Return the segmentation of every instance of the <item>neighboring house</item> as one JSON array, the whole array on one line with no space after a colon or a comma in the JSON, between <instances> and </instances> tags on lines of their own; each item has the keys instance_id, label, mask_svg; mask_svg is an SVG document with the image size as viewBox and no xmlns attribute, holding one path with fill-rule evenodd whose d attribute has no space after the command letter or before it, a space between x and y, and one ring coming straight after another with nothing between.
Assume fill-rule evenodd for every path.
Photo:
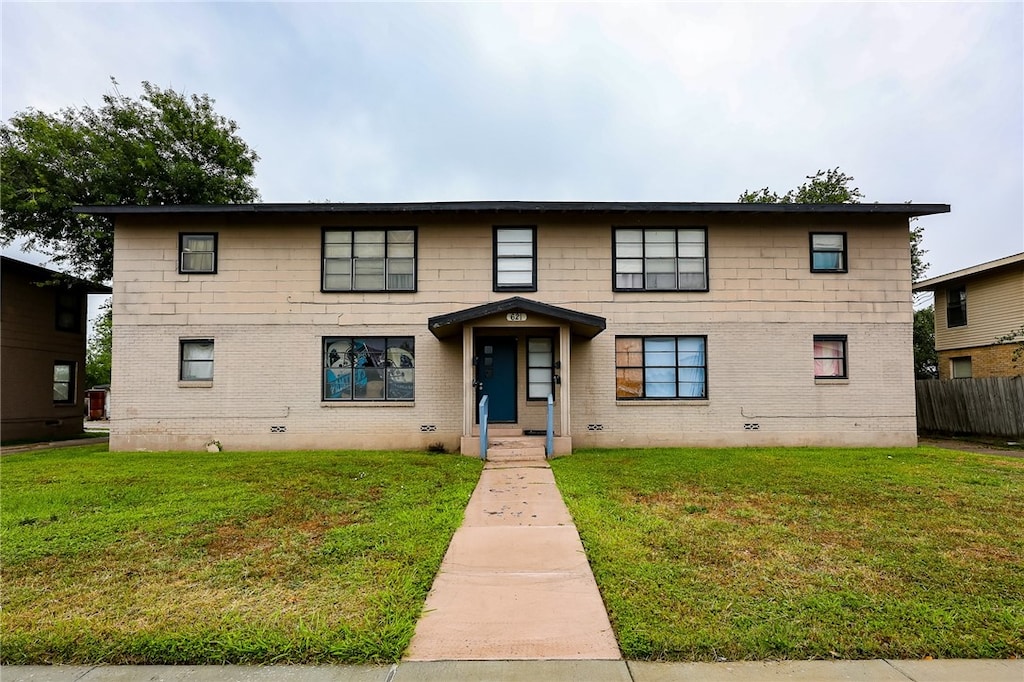
<instances>
[{"instance_id":1,"label":"neighboring house","mask_svg":"<svg viewBox=\"0 0 1024 682\"><path fill-rule=\"evenodd\" d=\"M227 449L422 448L438 442L470 454L478 450L477 404L487 394L491 421L530 431L545 429L547 396L554 395L555 450L563 453L580 446L915 445L909 217L948 212L948 205L878 204L839 205L686 203L467 202L394 204L290 204L82 208L115 219L112 388L118 396L111 413L111 449L197 449L216 439Z\"/></svg>"},{"instance_id":2,"label":"neighboring house","mask_svg":"<svg viewBox=\"0 0 1024 682\"><path fill-rule=\"evenodd\" d=\"M915 292L934 291L935 344L938 358L939 379L962 378L978 378L1020 375L1022 370L1013 361L1015 342L996 340L1024 328L1024 252L925 280L913 286Z\"/></svg>"},{"instance_id":3,"label":"neighboring house","mask_svg":"<svg viewBox=\"0 0 1024 682\"><path fill-rule=\"evenodd\" d=\"M2 287L0 315L0 394L0 437L5 441L32 439L42 440L79 434L83 431L87 316L88 312L87 295L91 293L112 293L110 288L7 257L1 257Z\"/></svg>"}]
</instances>

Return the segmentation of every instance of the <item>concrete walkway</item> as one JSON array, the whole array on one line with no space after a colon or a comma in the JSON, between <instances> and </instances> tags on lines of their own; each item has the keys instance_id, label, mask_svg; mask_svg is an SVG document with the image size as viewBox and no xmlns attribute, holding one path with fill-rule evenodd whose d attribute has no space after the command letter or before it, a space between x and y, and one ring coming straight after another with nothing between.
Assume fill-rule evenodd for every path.
<instances>
[{"instance_id":1,"label":"concrete walkway","mask_svg":"<svg viewBox=\"0 0 1024 682\"><path fill-rule=\"evenodd\" d=\"M622 659L578 533L559 492L549 465L542 460L529 462L488 463L469 502L462 526L456 531L428 597L405 661L482 661L546 659Z\"/></svg>"},{"instance_id":2,"label":"concrete walkway","mask_svg":"<svg viewBox=\"0 0 1024 682\"><path fill-rule=\"evenodd\" d=\"M804 661L693 663L656 663L613 661L465 661L407 662L388 666L0 666L0 678L4 682L232 682L534 682L542 680L576 682L978 682L1021 682L1024 678L1024 660L876 660L858 661Z\"/></svg>"}]
</instances>

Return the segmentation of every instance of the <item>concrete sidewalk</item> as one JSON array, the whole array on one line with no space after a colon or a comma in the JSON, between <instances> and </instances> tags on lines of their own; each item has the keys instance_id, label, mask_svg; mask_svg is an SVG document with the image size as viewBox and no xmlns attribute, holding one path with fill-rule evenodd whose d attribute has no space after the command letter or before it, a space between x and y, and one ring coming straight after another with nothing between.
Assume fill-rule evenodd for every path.
<instances>
[{"instance_id":1,"label":"concrete sidewalk","mask_svg":"<svg viewBox=\"0 0 1024 682\"><path fill-rule=\"evenodd\" d=\"M553 680L592 682L1007 682L1021 682L1024 678L1024 660L954 660L917 660L809 661L696 663L655 663L612 661L470 661L408 662L390 666L1 666L0 673L1 682L210 682L531 682Z\"/></svg>"},{"instance_id":2,"label":"concrete sidewalk","mask_svg":"<svg viewBox=\"0 0 1024 682\"><path fill-rule=\"evenodd\" d=\"M434 582L406 656L407 661L599 659L621 659L616 640L578 534L546 461L488 463L468 504L462 526L456 531Z\"/></svg>"}]
</instances>

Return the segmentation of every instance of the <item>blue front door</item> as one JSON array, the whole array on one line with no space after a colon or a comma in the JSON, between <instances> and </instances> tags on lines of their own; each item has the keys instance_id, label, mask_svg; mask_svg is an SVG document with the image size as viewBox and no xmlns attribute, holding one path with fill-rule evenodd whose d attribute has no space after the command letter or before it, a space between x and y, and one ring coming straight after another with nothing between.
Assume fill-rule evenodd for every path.
<instances>
[{"instance_id":1,"label":"blue front door","mask_svg":"<svg viewBox=\"0 0 1024 682\"><path fill-rule=\"evenodd\" d=\"M517 353L517 339L513 337L481 337L476 340L477 358L477 404L483 395L489 395L489 422L513 423L517 422L517 404L516 385L517 369L516 365Z\"/></svg>"}]
</instances>

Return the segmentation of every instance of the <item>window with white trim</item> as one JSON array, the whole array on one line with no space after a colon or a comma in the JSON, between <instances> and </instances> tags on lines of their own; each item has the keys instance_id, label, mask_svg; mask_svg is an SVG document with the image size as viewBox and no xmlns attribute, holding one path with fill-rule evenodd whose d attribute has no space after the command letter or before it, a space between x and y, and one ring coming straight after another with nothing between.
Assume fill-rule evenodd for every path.
<instances>
[{"instance_id":1,"label":"window with white trim","mask_svg":"<svg viewBox=\"0 0 1024 682\"><path fill-rule=\"evenodd\" d=\"M964 357L955 357L950 359L951 373L952 379L973 378L972 360L969 355Z\"/></svg>"},{"instance_id":2,"label":"window with white trim","mask_svg":"<svg viewBox=\"0 0 1024 682\"><path fill-rule=\"evenodd\" d=\"M846 273L848 269L847 260L847 240L846 233L810 233L810 242L811 272L821 272Z\"/></svg>"},{"instance_id":3,"label":"window with white trim","mask_svg":"<svg viewBox=\"0 0 1024 682\"><path fill-rule=\"evenodd\" d=\"M659 227L642 228L617 228L613 230L614 266L613 288L617 291L708 291L707 260L707 229L702 227L673 228Z\"/></svg>"},{"instance_id":4,"label":"window with white trim","mask_svg":"<svg viewBox=\"0 0 1024 682\"><path fill-rule=\"evenodd\" d=\"M493 279L495 291L537 291L536 245L536 229L532 227L494 227L494 248Z\"/></svg>"},{"instance_id":5,"label":"window with white trim","mask_svg":"<svg viewBox=\"0 0 1024 682\"><path fill-rule=\"evenodd\" d=\"M527 396L528 400L546 400L549 394L554 394L554 367L553 340L549 337L532 337L527 340L527 376L528 389Z\"/></svg>"},{"instance_id":6,"label":"window with white trim","mask_svg":"<svg viewBox=\"0 0 1024 682\"><path fill-rule=\"evenodd\" d=\"M217 245L218 237L217 233L205 233L201 234L179 233L179 274L217 274Z\"/></svg>"},{"instance_id":7,"label":"window with white trim","mask_svg":"<svg viewBox=\"0 0 1024 682\"><path fill-rule=\"evenodd\" d=\"M323 337L323 401L413 401L415 396L415 337L398 336L394 337Z\"/></svg>"},{"instance_id":8,"label":"window with white trim","mask_svg":"<svg viewBox=\"0 0 1024 682\"><path fill-rule=\"evenodd\" d=\"M816 379L844 379L848 377L847 370L847 337L843 335L814 335L813 343L814 375Z\"/></svg>"},{"instance_id":9,"label":"window with white trim","mask_svg":"<svg viewBox=\"0 0 1024 682\"><path fill-rule=\"evenodd\" d=\"M214 365L214 341L209 339L180 340L180 369L179 380L184 381L212 381Z\"/></svg>"},{"instance_id":10,"label":"window with white trim","mask_svg":"<svg viewBox=\"0 0 1024 682\"><path fill-rule=\"evenodd\" d=\"M325 228L323 232L322 255L322 291L416 291L416 232L414 228L360 229Z\"/></svg>"},{"instance_id":11,"label":"window with white trim","mask_svg":"<svg viewBox=\"0 0 1024 682\"><path fill-rule=\"evenodd\" d=\"M642 399L707 399L707 385L706 336L616 336L615 341L616 371L616 400Z\"/></svg>"}]
</instances>

